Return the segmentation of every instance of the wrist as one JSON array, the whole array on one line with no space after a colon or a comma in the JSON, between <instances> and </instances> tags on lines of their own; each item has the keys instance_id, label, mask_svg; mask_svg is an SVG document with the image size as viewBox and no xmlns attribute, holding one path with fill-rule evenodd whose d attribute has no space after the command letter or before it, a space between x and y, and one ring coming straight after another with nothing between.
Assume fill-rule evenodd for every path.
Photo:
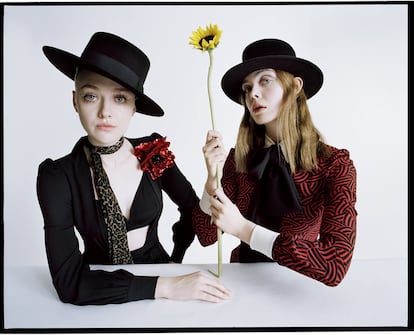
<instances>
[{"instance_id":1,"label":"wrist","mask_svg":"<svg viewBox=\"0 0 414 335\"><path fill-rule=\"evenodd\" d=\"M205 188L206 192L210 195L212 195L217 188L217 182L215 178L208 178L205 184Z\"/></svg>"},{"instance_id":2,"label":"wrist","mask_svg":"<svg viewBox=\"0 0 414 335\"><path fill-rule=\"evenodd\" d=\"M256 224L251 221L244 219L242 223L238 238L242 241L248 244L250 244L250 240L252 235L252 233L256 225Z\"/></svg>"},{"instance_id":3,"label":"wrist","mask_svg":"<svg viewBox=\"0 0 414 335\"><path fill-rule=\"evenodd\" d=\"M154 297L155 299L160 298L168 298L169 285L169 281L167 277L158 277L158 278L155 290Z\"/></svg>"}]
</instances>

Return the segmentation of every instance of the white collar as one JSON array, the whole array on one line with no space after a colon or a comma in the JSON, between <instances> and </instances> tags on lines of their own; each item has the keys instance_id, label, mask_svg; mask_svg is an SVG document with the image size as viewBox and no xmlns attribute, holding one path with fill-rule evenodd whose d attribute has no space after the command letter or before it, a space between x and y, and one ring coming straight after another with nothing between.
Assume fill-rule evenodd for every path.
<instances>
[{"instance_id":1,"label":"white collar","mask_svg":"<svg viewBox=\"0 0 414 335\"><path fill-rule=\"evenodd\" d=\"M273 139L268 136L266 132L265 135L265 137L264 148L268 148L269 146L277 144ZM286 153L285 145L284 145L283 141L282 141L278 143L278 145L281 149L284 157L286 161L287 162L289 163Z\"/></svg>"}]
</instances>

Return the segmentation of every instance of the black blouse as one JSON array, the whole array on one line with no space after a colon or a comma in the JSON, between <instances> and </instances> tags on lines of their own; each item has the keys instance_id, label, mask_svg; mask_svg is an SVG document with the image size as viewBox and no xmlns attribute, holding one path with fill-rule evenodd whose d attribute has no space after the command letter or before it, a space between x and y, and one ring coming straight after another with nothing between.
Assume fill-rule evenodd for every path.
<instances>
[{"instance_id":1,"label":"black blouse","mask_svg":"<svg viewBox=\"0 0 414 335\"><path fill-rule=\"evenodd\" d=\"M37 184L38 199L44 219L45 243L48 262L54 285L60 298L64 302L80 305L118 303L144 299L153 299L158 277L138 276L124 270L113 271L91 270L88 264L110 264L109 252L106 229L101 210L95 198L89 165L83 148L87 137L83 137L78 142L71 153L57 160L47 159L39 165ZM170 261L181 262L187 249L194 239L195 234L192 228L191 217L192 210L199 200L191 185L176 165L165 170L162 176L154 180L144 172L132 204L127 230L149 226L145 243L142 247L132 252L134 263L165 263ZM157 229L163 206L162 196L163 190L175 204L177 204L180 215L179 220L172 225L174 246L171 256L163 248L158 238ZM153 140L161 136L155 133L150 136L137 139L127 139L135 146L141 143ZM75 229L79 232L84 244L84 253L80 252Z\"/></svg>"}]
</instances>

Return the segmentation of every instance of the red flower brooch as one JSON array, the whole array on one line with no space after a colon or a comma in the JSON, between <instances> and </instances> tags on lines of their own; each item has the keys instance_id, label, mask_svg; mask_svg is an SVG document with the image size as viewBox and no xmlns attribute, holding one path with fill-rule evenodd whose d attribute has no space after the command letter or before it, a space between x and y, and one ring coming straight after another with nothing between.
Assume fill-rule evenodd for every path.
<instances>
[{"instance_id":1,"label":"red flower brooch","mask_svg":"<svg viewBox=\"0 0 414 335\"><path fill-rule=\"evenodd\" d=\"M134 148L135 157L136 156L140 163L141 169L148 172L153 180L161 176L165 170L173 166L175 156L168 148L171 143L166 141L166 137L161 137L163 138L158 138L151 142L142 143Z\"/></svg>"}]
</instances>

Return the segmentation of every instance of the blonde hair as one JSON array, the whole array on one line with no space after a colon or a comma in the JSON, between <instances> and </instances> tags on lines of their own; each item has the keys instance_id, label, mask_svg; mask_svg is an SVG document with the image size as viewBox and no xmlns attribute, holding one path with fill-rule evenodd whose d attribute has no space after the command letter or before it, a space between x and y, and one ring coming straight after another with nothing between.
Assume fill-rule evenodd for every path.
<instances>
[{"instance_id":1,"label":"blonde hair","mask_svg":"<svg viewBox=\"0 0 414 335\"><path fill-rule=\"evenodd\" d=\"M281 84L283 89L283 98L280 110L277 116L277 122L280 126L281 131L279 140L283 142L285 149L286 158L290 166L291 172L294 173L299 170L310 171L318 167L318 157L325 157L329 155L328 148L323 142L322 136L314 125L308 108L306 96L302 87L298 95L295 91L296 86L294 80L294 76L288 72L276 70L277 78ZM235 149L235 154L236 170L239 172L247 172L247 161L249 153L254 149L263 147L265 139L265 126L256 124L251 117L249 112L244 102L244 96L241 94L241 102L245 107L245 111L241 121L237 138Z\"/></svg>"}]
</instances>

